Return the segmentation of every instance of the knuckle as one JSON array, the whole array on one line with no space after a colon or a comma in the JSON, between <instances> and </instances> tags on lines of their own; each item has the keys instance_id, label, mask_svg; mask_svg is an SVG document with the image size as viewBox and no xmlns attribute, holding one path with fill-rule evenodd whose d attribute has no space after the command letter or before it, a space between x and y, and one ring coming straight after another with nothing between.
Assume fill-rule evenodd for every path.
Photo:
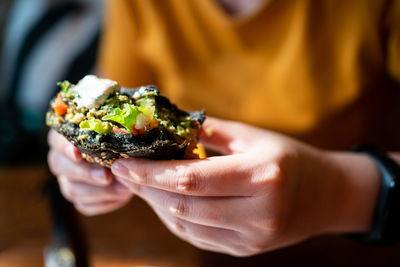
<instances>
[{"instance_id":1,"label":"knuckle","mask_svg":"<svg viewBox=\"0 0 400 267\"><path fill-rule=\"evenodd\" d=\"M186 197L182 196L178 196L180 197L170 197L167 201L167 206L169 210L172 214L177 215L184 217L189 217L190 215L190 206Z\"/></svg>"},{"instance_id":2,"label":"knuckle","mask_svg":"<svg viewBox=\"0 0 400 267\"><path fill-rule=\"evenodd\" d=\"M272 180L279 180L277 181L284 179L286 176L286 171L289 166L289 164L288 164L290 160L289 156L285 153L283 153L276 157L276 158L273 163L271 163L274 169L274 171L273 175L274 179Z\"/></svg>"},{"instance_id":3,"label":"knuckle","mask_svg":"<svg viewBox=\"0 0 400 267\"><path fill-rule=\"evenodd\" d=\"M281 147L274 157L274 159L266 164L264 162L264 166L260 168L260 172L255 172L255 178L253 178L253 182L260 186L260 188L264 193L267 188L273 191L281 190L286 187L292 175L297 169L296 164L297 160L297 156L293 149L289 148L289 149Z\"/></svg>"},{"instance_id":4,"label":"knuckle","mask_svg":"<svg viewBox=\"0 0 400 267\"><path fill-rule=\"evenodd\" d=\"M186 192L197 192L201 191L201 185L200 176L197 174L199 173L197 168L192 166L193 167L190 167L180 168L177 173L176 181L177 181L176 187L177 191Z\"/></svg>"},{"instance_id":5,"label":"knuckle","mask_svg":"<svg viewBox=\"0 0 400 267\"><path fill-rule=\"evenodd\" d=\"M282 216L277 216L275 217L270 219L264 222L264 230L267 234L268 236L273 237L281 236L285 230L287 225L287 221L281 217L284 217Z\"/></svg>"},{"instance_id":6,"label":"knuckle","mask_svg":"<svg viewBox=\"0 0 400 267\"><path fill-rule=\"evenodd\" d=\"M282 146L276 158L277 163L283 170L287 169L292 168L294 167L294 163L298 161L299 155L298 151L295 149L286 145L284 146Z\"/></svg>"},{"instance_id":7,"label":"knuckle","mask_svg":"<svg viewBox=\"0 0 400 267\"><path fill-rule=\"evenodd\" d=\"M255 243L251 245L250 244L246 251L244 251L242 256L250 256L258 254L261 252L265 251L265 244L257 243Z\"/></svg>"},{"instance_id":8,"label":"knuckle","mask_svg":"<svg viewBox=\"0 0 400 267\"><path fill-rule=\"evenodd\" d=\"M289 224L287 216L280 215L276 215L276 216L256 222L251 223L248 234L251 238L254 248L253 250L257 250L260 251L260 249L265 249L267 245L266 242L270 242L283 236L287 230Z\"/></svg>"},{"instance_id":9,"label":"knuckle","mask_svg":"<svg viewBox=\"0 0 400 267\"><path fill-rule=\"evenodd\" d=\"M146 168L143 168L139 173L133 172L129 172L131 176L133 176L134 180L146 185L146 184L150 184L152 178L150 169Z\"/></svg>"},{"instance_id":10,"label":"knuckle","mask_svg":"<svg viewBox=\"0 0 400 267\"><path fill-rule=\"evenodd\" d=\"M257 167L254 172L250 175L251 179L251 183L254 187L255 193L263 195L269 192L272 192L278 189L277 186L282 182L283 178L283 172L280 166L274 162L265 164L265 163L261 166Z\"/></svg>"},{"instance_id":11,"label":"knuckle","mask_svg":"<svg viewBox=\"0 0 400 267\"><path fill-rule=\"evenodd\" d=\"M186 228L184 224L183 220L182 220L178 218L176 218L173 222L173 228L179 233L184 233L186 232Z\"/></svg>"},{"instance_id":12,"label":"knuckle","mask_svg":"<svg viewBox=\"0 0 400 267\"><path fill-rule=\"evenodd\" d=\"M282 190L288 186L293 179L289 179L297 175L298 167L298 152L291 148L284 148L283 150L276 159L275 164L277 169L274 177L273 182L274 187L278 190Z\"/></svg>"},{"instance_id":13,"label":"knuckle","mask_svg":"<svg viewBox=\"0 0 400 267\"><path fill-rule=\"evenodd\" d=\"M269 167L271 170L272 174L271 179L269 184L275 191L280 189L283 185L286 178L285 173L284 166L278 162L276 163L271 163Z\"/></svg>"}]
</instances>

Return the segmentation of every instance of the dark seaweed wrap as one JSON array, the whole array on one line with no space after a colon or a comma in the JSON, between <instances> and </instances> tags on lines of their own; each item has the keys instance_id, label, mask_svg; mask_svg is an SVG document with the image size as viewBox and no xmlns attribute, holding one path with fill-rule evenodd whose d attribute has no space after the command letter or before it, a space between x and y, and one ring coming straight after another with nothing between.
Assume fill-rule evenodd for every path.
<instances>
[{"instance_id":1,"label":"dark seaweed wrap","mask_svg":"<svg viewBox=\"0 0 400 267\"><path fill-rule=\"evenodd\" d=\"M181 159L187 157L192 158L197 156L191 153L197 142L197 136L193 139L185 139L175 135L163 127L160 126L137 136L130 134L124 133L100 135L93 131L82 131L78 125L65 120L60 123L55 123L50 126L64 136L82 152L83 158L90 162L96 162L109 168L116 159L134 157L138 158L161 159ZM169 99L161 95L155 96L157 107L162 107L166 108L172 113L176 114L176 118L189 116L191 120L191 124L196 128L200 128L205 119L205 115L204 111L198 111L188 112L178 109L175 105L170 103ZM119 94L131 97L137 89L130 89L122 88ZM51 107L47 115L49 121L49 116L57 116ZM158 93L157 87L151 86L147 86L146 90L154 90ZM77 138L84 133L88 137L84 139Z\"/></svg>"}]
</instances>

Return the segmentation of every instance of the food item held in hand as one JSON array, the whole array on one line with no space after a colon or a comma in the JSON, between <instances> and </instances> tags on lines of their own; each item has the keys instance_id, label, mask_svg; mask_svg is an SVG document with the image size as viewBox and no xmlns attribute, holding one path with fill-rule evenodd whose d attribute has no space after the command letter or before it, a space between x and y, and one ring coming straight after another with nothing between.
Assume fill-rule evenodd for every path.
<instances>
[{"instance_id":1,"label":"food item held in hand","mask_svg":"<svg viewBox=\"0 0 400 267\"><path fill-rule=\"evenodd\" d=\"M140 157L140 158L163 159L194 158L198 157L193 151L197 144L199 130L205 119L204 111L185 112L179 109L165 97L161 95L155 86L144 86L134 89L121 88L114 80L100 79L93 75L87 75L76 86L66 81L59 83L61 89L56 98L51 101L49 110L46 116L46 124L64 136L81 151L84 158L90 162L95 162L108 167L118 158Z\"/></svg>"}]
</instances>

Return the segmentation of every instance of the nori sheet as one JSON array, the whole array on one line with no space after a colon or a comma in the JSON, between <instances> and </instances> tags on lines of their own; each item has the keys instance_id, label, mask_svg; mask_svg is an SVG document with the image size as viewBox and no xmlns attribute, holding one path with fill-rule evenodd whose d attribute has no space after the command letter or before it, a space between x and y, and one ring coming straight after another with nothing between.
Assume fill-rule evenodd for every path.
<instances>
[{"instance_id":1,"label":"nori sheet","mask_svg":"<svg viewBox=\"0 0 400 267\"><path fill-rule=\"evenodd\" d=\"M181 159L187 157L194 157L187 150L188 146L193 147L197 142L197 136L194 140L190 139L177 138L162 126L160 126L137 136L130 134L114 134L100 135L93 131L80 131L79 125L68 122L64 120L62 123L57 123L50 126L61 134L81 151L83 158L90 162L97 162L103 166L110 167L115 160L119 158L131 158L129 157L156 159ZM201 127L205 119L205 115L204 111L198 111L188 112L178 109L175 105L170 103L169 99L161 95L155 97L157 106L161 106L167 108L171 113L175 113L178 117L189 116L196 126ZM122 88L119 94L124 94L131 97L136 89L128 89ZM50 107L48 116L57 116ZM155 86L148 86L146 89L159 91ZM77 139L81 134L86 134L87 139Z\"/></svg>"}]
</instances>

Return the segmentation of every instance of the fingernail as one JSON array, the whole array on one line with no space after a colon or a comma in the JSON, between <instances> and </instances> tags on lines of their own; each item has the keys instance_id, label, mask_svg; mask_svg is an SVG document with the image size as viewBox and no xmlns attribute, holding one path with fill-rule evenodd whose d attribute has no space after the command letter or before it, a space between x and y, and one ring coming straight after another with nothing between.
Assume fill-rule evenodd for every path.
<instances>
[{"instance_id":1,"label":"fingernail","mask_svg":"<svg viewBox=\"0 0 400 267\"><path fill-rule=\"evenodd\" d=\"M65 153L67 154L69 158L75 161L77 160L77 157L75 153L75 149L72 145L68 145L65 149Z\"/></svg>"},{"instance_id":2,"label":"fingernail","mask_svg":"<svg viewBox=\"0 0 400 267\"><path fill-rule=\"evenodd\" d=\"M114 174L115 175L123 177L127 177L129 175L129 171L128 170L123 164L117 162L112 165L112 169L111 169Z\"/></svg>"},{"instance_id":3,"label":"fingernail","mask_svg":"<svg viewBox=\"0 0 400 267\"><path fill-rule=\"evenodd\" d=\"M103 184L107 184L108 182L108 180L105 171L102 169L93 169L95 170L91 170L91 175L94 180L98 182Z\"/></svg>"}]
</instances>

